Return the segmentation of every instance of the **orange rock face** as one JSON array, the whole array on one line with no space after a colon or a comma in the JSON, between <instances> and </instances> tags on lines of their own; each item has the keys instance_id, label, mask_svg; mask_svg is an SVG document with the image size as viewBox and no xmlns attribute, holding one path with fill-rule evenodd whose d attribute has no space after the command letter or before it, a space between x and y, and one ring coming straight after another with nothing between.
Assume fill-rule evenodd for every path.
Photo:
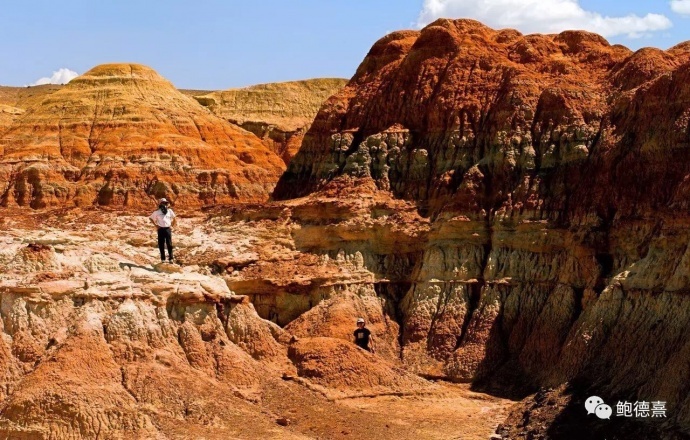
<instances>
[{"instance_id":1,"label":"orange rock face","mask_svg":"<svg viewBox=\"0 0 690 440\"><path fill-rule=\"evenodd\" d=\"M675 409L663 429L690 434L690 406L687 397L690 368L688 358L690 324L687 293L690 286L690 255L687 247L690 198L690 54L686 43L665 51L646 49L634 52L591 33L570 31L555 35L524 35L512 30L497 31L470 20L439 20L419 31L395 32L376 42L346 88L325 103L272 196L278 201L321 192L344 176L370 182L380 190L412 203L429 223L407 237L405 252L382 247L383 233L366 243L354 236L343 236L339 246L347 253L362 252L364 264L389 290L379 285L376 293L391 304L401 328L400 342L402 362L420 373L473 383L478 387L498 394L522 397L541 388L572 384L562 415L576 414L572 438L584 438L592 432L606 433L583 416L581 403L593 393L608 401L659 399ZM521 428L516 426L505 438L518 438ZM638 421L653 431L661 426Z\"/></svg>"},{"instance_id":2,"label":"orange rock face","mask_svg":"<svg viewBox=\"0 0 690 440\"><path fill-rule=\"evenodd\" d=\"M33 207L86 205L133 206L150 205L154 199L165 196L185 206L198 206L210 203L265 200L284 167L282 161L265 147L256 136L214 116L195 101L179 92L167 81L145 66L130 64L113 64L96 67L28 109L4 131L0 140L0 179L3 183L0 202L5 206L29 206Z\"/></svg>"},{"instance_id":3,"label":"orange rock face","mask_svg":"<svg viewBox=\"0 0 690 440\"><path fill-rule=\"evenodd\" d=\"M298 154L277 186L274 196L277 200L307 194L338 173L373 177L382 189L389 189L397 196L431 205L460 200L459 187L477 174L472 167L477 165L483 177L494 185L490 191L481 191L482 200L472 197L478 208L496 209L519 184L520 176L541 175L557 166L579 163L591 154L597 159L612 147L622 148L622 134L650 130L649 121L630 121L630 116L652 117L648 110L634 107L636 101L650 107L666 90L650 91L653 82L658 87L680 87L688 69L681 65L690 59L690 52L682 45L665 52L647 48L634 53L619 45L612 46L596 34L571 31L555 35L524 35L512 30L496 31L471 20L438 20L420 31L397 31L376 42L348 85L322 107ZM688 135L681 108L654 117L677 129L675 144ZM670 106L683 103L683 95L671 95Z\"/></svg>"}]
</instances>

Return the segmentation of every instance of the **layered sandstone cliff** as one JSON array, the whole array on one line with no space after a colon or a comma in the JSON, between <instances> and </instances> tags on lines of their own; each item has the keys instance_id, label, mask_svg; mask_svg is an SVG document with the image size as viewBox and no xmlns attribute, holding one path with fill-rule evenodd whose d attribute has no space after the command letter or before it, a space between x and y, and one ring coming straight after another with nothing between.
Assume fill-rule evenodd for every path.
<instances>
[{"instance_id":1,"label":"layered sandstone cliff","mask_svg":"<svg viewBox=\"0 0 690 440\"><path fill-rule=\"evenodd\" d=\"M491 392L521 397L534 390L570 383L568 403L538 427L506 429L508 438L542 434L572 413L580 429L564 430L574 439L603 428L582 412L583 398L594 392L608 401L662 400L670 407L665 421L636 420L667 436L690 434L690 338L690 259L687 210L690 205L690 52L684 44L665 51L644 49L634 52L591 33L570 31L555 35L523 35L511 30L496 31L471 20L438 20L422 30L390 33L375 44L345 89L332 98L320 110L300 149L276 187L274 199L285 200L318 191L348 175L415 205L424 220L405 252L382 246L380 233L368 238L328 235L329 253L359 254L364 268L373 272L378 296L393 301L401 330L399 341L403 362L419 373L470 382Z\"/></svg>"},{"instance_id":2,"label":"layered sandstone cliff","mask_svg":"<svg viewBox=\"0 0 690 440\"><path fill-rule=\"evenodd\" d=\"M187 206L199 206L211 203L265 200L285 166L281 160L264 146L256 136L215 116L192 99L179 92L167 81L147 67L133 64L111 64L96 67L28 108L3 131L0 143L0 203L4 206L27 205L32 207L101 205L114 206L134 206L149 205L158 197L166 196Z\"/></svg>"},{"instance_id":3,"label":"layered sandstone cliff","mask_svg":"<svg viewBox=\"0 0 690 440\"><path fill-rule=\"evenodd\" d=\"M233 89L208 93L190 92L196 100L224 119L256 134L287 164L298 151L304 135L324 101L344 87L348 80L335 78L321 78L308 80L262 84L239 89Z\"/></svg>"}]
</instances>

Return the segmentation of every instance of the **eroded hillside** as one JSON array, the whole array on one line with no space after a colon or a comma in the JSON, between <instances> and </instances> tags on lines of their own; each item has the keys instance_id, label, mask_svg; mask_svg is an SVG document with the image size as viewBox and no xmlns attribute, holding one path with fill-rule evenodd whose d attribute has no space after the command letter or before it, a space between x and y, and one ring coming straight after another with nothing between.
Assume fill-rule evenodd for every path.
<instances>
[{"instance_id":1,"label":"eroded hillside","mask_svg":"<svg viewBox=\"0 0 690 440\"><path fill-rule=\"evenodd\" d=\"M690 204L690 54L687 43L668 50L645 49L634 52L584 31L554 35L525 35L509 30L496 31L471 20L439 20L419 31L397 31L377 41L347 86L324 103L269 201L228 197L206 202L203 217L185 197L176 198L175 210L192 214L174 234L183 267L150 264L156 252L145 218L120 210L4 211L1 260L3 339L0 359L5 385L0 427L7 436L162 437L319 438L486 438L493 432L505 439L659 438L680 439L690 435L690 218L686 215ZM666 401L667 418L599 420L585 412L583 401L593 393L608 401ZM364 316L378 341L373 355L351 345L353 319ZM42 157L43 133L23 131L8 157ZM146 121L132 131L147 136L168 120ZM229 123L193 102L213 124L210 134ZM67 142L59 154L79 161L79 149ZM173 187L163 187L155 195L177 196ZM42 183L24 194L41 194L47 185ZM172 143L169 151L191 151ZM90 187L75 179L73 188ZM498 397L520 400L514 406Z\"/></svg>"},{"instance_id":2,"label":"eroded hillside","mask_svg":"<svg viewBox=\"0 0 690 440\"><path fill-rule=\"evenodd\" d=\"M0 201L1 206L29 206L33 208L78 206L144 206L164 194L188 206L201 206L212 203L266 200L283 168L283 162L252 134L215 116L148 67L132 64L109 64L95 67L28 108L3 131L0 140Z\"/></svg>"},{"instance_id":3,"label":"eroded hillside","mask_svg":"<svg viewBox=\"0 0 690 440\"><path fill-rule=\"evenodd\" d=\"M294 233L302 227L289 217L231 220L226 212L182 218L175 232L176 253L182 265L156 264L155 233L143 215L74 209L31 214L5 211L0 219L0 326L0 435L9 438L51 439L56 438L294 439L386 437L404 439L433 439L451 436L478 440L487 438L506 414L511 402L469 391L468 387L431 382L411 373L400 363L394 340L398 324L382 312L386 302L377 296L370 281L376 276L346 253L333 259L300 250L305 237ZM352 313L367 316L382 342L376 355L365 352L351 343ZM358 298L354 308L330 315L342 318L338 331L330 331L334 321L320 318L321 328L308 329L308 323L330 304L345 304L340 294ZM297 203L266 209L266 213L300 210ZM306 215L318 201L310 199L303 208ZM284 328L265 318L292 323ZM254 218L254 209L248 206L247 215ZM316 311L302 313L318 303Z\"/></svg>"},{"instance_id":4,"label":"eroded hillside","mask_svg":"<svg viewBox=\"0 0 690 440\"><path fill-rule=\"evenodd\" d=\"M309 80L264 84L238 89L232 89L207 93L190 91L190 95L217 115L257 135L277 154L288 164L299 149L304 135L324 101L344 87L348 80L333 78L320 78Z\"/></svg>"},{"instance_id":5,"label":"eroded hillside","mask_svg":"<svg viewBox=\"0 0 690 440\"><path fill-rule=\"evenodd\" d=\"M690 433L690 340L686 336L690 328L690 259L687 210L690 205L690 87L690 56L686 44L664 51L649 48L633 52L591 33L570 31L555 35L524 35L512 30L495 31L471 20L439 20L419 31L395 32L376 42L349 84L322 107L297 154L276 187L274 199L287 200L317 191L344 175L364 180L397 198L414 203L427 226L410 251L385 255L376 250L377 237L349 247L361 250L366 268L376 267L382 278L394 280L382 290L397 297L403 362L415 372L473 383L477 388L520 398L541 388L559 387L565 397L534 425L519 420L520 411L502 432L509 438L559 433L570 439L621 431L619 424L597 423L582 410L584 398L595 393L610 401L663 400L671 407L667 421L627 421L670 432Z\"/></svg>"}]
</instances>

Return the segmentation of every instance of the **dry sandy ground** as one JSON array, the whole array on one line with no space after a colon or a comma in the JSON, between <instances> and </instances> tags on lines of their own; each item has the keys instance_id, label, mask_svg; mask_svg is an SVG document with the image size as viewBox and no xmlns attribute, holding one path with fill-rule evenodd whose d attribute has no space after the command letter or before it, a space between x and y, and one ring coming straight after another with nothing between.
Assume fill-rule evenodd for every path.
<instances>
[{"instance_id":1,"label":"dry sandy ground","mask_svg":"<svg viewBox=\"0 0 690 440\"><path fill-rule=\"evenodd\" d=\"M403 396L382 396L345 399L324 403L320 397L309 393L299 392L299 399L293 399L283 393L264 395L264 403L291 421L291 427L312 439L422 439L487 440L494 432L497 425L503 421L514 402L470 391L467 384L439 383L441 390L427 395Z\"/></svg>"}]
</instances>

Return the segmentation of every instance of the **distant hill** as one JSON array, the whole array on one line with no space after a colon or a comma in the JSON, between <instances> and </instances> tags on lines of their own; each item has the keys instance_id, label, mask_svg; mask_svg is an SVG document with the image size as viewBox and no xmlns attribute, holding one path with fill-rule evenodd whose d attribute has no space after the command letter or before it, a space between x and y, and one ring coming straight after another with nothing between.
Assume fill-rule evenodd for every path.
<instances>
[{"instance_id":1,"label":"distant hill","mask_svg":"<svg viewBox=\"0 0 690 440\"><path fill-rule=\"evenodd\" d=\"M222 118L255 134L287 164L300 148L302 139L322 104L346 85L347 79L324 78L306 80L263 84L242 88L220 91L180 89L183 94L193 97L200 103ZM23 87L0 86L0 131L27 109L39 103L49 95L66 87L62 85L42 85Z\"/></svg>"},{"instance_id":2,"label":"distant hill","mask_svg":"<svg viewBox=\"0 0 690 440\"><path fill-rule=\"evenodd\" d=\"M346 85L347 79L326 78L255 85L250 87L211 92L187 90L181 91L190 95L217 115L254 133L267 143L287 164L300 148L302 138L310 126L322 104Z\"/></svg>"}]
</instances>

